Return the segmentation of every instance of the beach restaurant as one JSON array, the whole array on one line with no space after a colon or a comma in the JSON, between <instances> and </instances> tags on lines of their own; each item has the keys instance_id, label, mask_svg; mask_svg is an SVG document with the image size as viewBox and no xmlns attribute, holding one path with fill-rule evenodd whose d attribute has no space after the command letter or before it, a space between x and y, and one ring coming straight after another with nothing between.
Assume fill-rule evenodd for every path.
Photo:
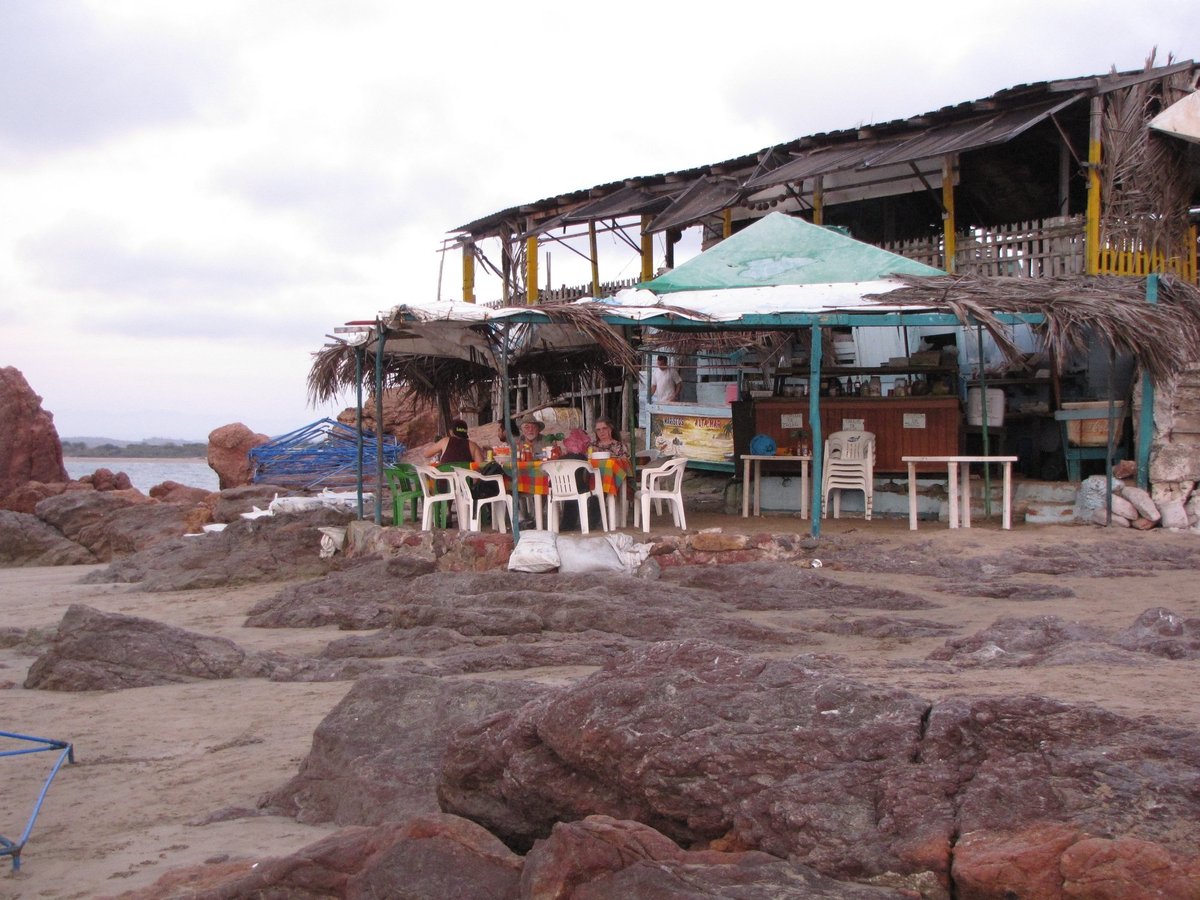
<instances>
[{"instance_id":1,"label":"beach restaurant","mask_svg":"<svg viewBox=\"0 0 1200 900\"><path fill-rule=\"evenodd\" d=\"M453 301L395 306L372 321L351 324L343 342L320 357L309 383L351 385L371 387L378 403L386 387L415 386L427 396L463 393L472 382L499 380L504 422L513 372L548 372L590 367L621 371L624 424L629 435L643 434L643 449L654 450L654 417L686 416L688 405L635 401L641 371L659 350L709 346L736 358L739 369L753 370L758 380L741 377L725 395L730 427L729 471L743 470L743 509L751 500L753 471L793 459L812 469L798 506L811 514L811 534L817 536L825 503L825 440L831 433L861 431L874 436L875 471L954 480L951 458L975 459L1002 456L1003 420L988 409L990 357L998 353L1014 367L1037 365L1027 380L1044 382L1054 405L1067 361L1100 346L1111 378L1122 359L1138 370L1134 443L1140 483L1147 482L1155 386L1168 382L1200 355L1200 290L1171 277L1080 276L1031 280L950 275L798 219L772 214L665 275L605 299L495 308ZM1130 404L1113 389L1093 399L1093 408L1057 419L1068 439L1072 423L1099 421L1102 447L1063 447L1079 459L1101 459L1110 468ZM848 365L840 336L871 350ZM968 426L978 428L976 452L964 453ZM362 472L380 498L384 474ZM978 426L967 408L971 396L979 397ZM948 335L936 351L913 349ZM858 393L842 394L857 378Z\"/></svg>"}]
</instances>

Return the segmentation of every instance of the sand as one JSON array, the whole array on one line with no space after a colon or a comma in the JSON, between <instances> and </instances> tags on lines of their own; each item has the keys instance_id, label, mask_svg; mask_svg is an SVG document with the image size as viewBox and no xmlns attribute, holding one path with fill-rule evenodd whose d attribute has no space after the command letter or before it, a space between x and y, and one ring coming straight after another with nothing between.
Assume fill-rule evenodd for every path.
<instances>
[{"instance_id":1,"label":"sand","mask_svg":"<svg viewBox=\"0 0 1200 900\"><path fill-rule=\"evenodd\" d=\"M14 648L0 650L0 688L4 702L0 730L73 741L78 763L62 770L51 787L16 875L0 860L0 898L64 898L104 896L149 885L167 869L213 859L287 854L332 831L274 816L199 823L224 807L254 807L260 795L293 776L308 750L314 728L349 689L351 683L293 684L244 679L74 695L21 688L33 656ZM906 686L932 699L950 693L1037 693L1200 729L1200 707L1194 696L1200 662L1150 659L1132 666L1101 664L940 672L904 667L944 644L945 637L883 639L812 632L815 644L799 649L843 658L847 670L863 678ZM246 648L310 655L344 633L334 629L280 630L242 628L245 615L255 601L278 592L280 584L150 595L124 585L79 585L80 576L94 567L0 569L0 624L25 628L53 626L71 602L146 617L234 640ZM885 615L948 622L959 636L968 636L1003 616L1055 615L1118 631L1146 608L1162 605L1185 617L1200 617L1196 568L1126 577L1019 575L1008 580L1070 587L1076 596L1033 602L1018 597L998 600L930 592L930 578L840 570L835 562L823 572L847 583L927 594L941 607ZM1110 543L1114 535L1092 527L1023 527L1003 533L993 523L954 532L932 522L910 533L905 522L842 520L825 529L842 547L897 548L919 560L930 554L989 554L1038 547L1054 541ZM54 755L40 753L0 760L0 835L19 837ZM691 512L689 526L807 532L809 523L786 517L753 520ZM1123 532L1115 548L1200 548L1196 535ZM750 617L800 627L842 615L878 615L874 610L746 613Z\"/></svg>"}]
</instances>

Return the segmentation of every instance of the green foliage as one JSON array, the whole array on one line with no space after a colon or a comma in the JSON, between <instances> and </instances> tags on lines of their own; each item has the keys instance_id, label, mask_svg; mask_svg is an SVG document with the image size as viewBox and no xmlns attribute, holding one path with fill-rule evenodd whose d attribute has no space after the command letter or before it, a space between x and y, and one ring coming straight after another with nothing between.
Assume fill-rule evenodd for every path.
<instances>
[{"instance_id":1,"label":"green foliage","mask_svg":"<svg viewBox=\"0 0 1200 900\"><path fill-rule=\"evenodd\" d=\"M160 444L140 443L117 445L110 443L90 447L83 441L62 441L63 456L70 457L127 458L203 458L207 456L207 443Z\"/></svg>"}]
</instances>

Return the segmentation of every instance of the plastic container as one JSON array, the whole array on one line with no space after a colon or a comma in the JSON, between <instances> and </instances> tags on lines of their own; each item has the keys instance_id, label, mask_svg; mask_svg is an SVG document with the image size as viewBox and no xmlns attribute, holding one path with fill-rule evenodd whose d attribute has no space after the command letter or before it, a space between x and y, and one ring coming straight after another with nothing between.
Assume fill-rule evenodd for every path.
<instances>
[{"instance_id":1,"label":"plastic container","mask_svg":"<svg viewBox=\"0 0 1200 900\"><path fill-rule=\"evenodd\" d=\"M1094 401L1065 402L1061 404L1062 409L1067 410L1087 409L1096 411L1096 418L1092 418L1066 421L1068 442L1074 446L1095 447L1107 446L1108 440L1108 400ZM1113 426L1114 438L1119 440L1123 425L1125 402L1117 401L1113 404L1114 410L1114 419Z\"/></svg>"},{"instance_id":2,"label":"plastic container","mask_svg":"<svg viewBox=\"0 0 1200 900\"><path fill-rule=\"evenodd\" d=\"M1004 419L1006 398L1003 390L994 388L987 388L987 410L989 427L999 427L1003 425ZM978 387L968 388L967 397L967 424L973 426L981 426L983 422L983 400L982 389Z\"/></svg>"}]
</instances>

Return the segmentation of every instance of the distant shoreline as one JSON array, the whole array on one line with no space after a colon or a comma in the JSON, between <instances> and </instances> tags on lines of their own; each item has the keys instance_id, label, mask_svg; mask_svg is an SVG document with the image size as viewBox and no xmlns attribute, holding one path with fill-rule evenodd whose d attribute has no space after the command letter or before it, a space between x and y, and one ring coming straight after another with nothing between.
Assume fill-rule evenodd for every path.
<instances>
[{"instance_id":1,"label":"distant shoreline","mask_svg":"<svg viewBox=\"0 0 1200 900\"><path fill-rule=\"evenodd\" d=\"M64 455L64 459L71 459L90 463L95 462L106 468L119 468L120 464L128 462L177 462L181 463L206 462L206 457L164 457L160 456L144 457L126 457L104 456L72 455Z\"/></svg>"}]
</instances>

